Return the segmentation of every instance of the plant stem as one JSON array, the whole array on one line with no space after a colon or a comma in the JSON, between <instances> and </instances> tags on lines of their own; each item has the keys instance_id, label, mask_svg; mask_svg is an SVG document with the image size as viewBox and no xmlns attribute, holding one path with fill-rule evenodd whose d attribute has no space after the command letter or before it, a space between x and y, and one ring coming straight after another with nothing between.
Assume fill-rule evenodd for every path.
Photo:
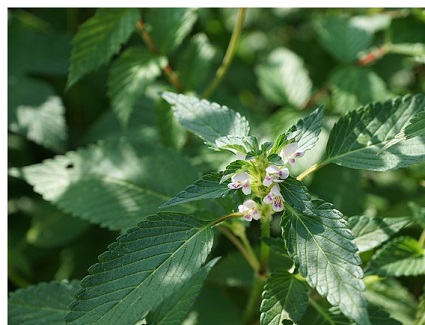
<instances>
[{"instance_id":1,"label":"plant stem","mask_svg":"<svg viewBox=\"0 0 425 325\"><path fill-rule=\"evenodd\" d=\"M255 255L251 249L251 251L239 241L235 235L227 228L223 226L218 226L219 230L232 242L245 258L255 272L257 272L259 268L259 263Z\"/></svg>"},{"instance_id":2,"label":"plant stem","mask_svg":"<svg viewBox=\"0 0 425 325\"><path fill-rule=\"evenodd\" d=\"M326 163L328 162L324 162L316 164L315 164L310 167L299 175L298 174L297 180L301 181L310 174L323 167L328 164Z\"/></svg>"},{"instance_id":3,"label":"plant stem","mask_svg":"<svg viewBox=\"0 0 425 325\"><path fill-rule=\"evenodd\" d=\"M244 20L246 12L246 8L239 8L237 18L229 44L222 62L216 73L215 77L203 93L202 98L209 98L218 86L229 68L235 53L236 49L236 45L241 33Z\"/></svg>"},{"instance_id":4,"label":"plant stem","mask_svg":"<svg viewBox=\"0 0 425 325\"><path fill-rule=\"evenodd\" d=\"M161 56L160 52L154 43L149 33L146 29L142 20L138 20L136 24L137 29L140 35L148 48L150 52L157 56ZM180 92L184 92L184 87L171 67L167 62L167 65L162 68L163 73L165 74L169 81L173 86L175 88Z\"/></svg>"},{"instance_id":5,"label":"plant stem","mask_svg":"<svg viewBox=\"0 0 425 325\"><path fill-rule=\"evenodd\" d=\"M421 247L424 247L425 241L425 229L421 234L420 238L419 238L418 242Z\"/></svg>"},{"instance_id":6,"label":"plant stem","mask_svg":"<svg viewBox=\"0 0 425 325\"><path fill-rule=\"evenodd\" d=\"M259 310L260 304L260 300L265 282L265 278L256 275L254 284L249 297L248 300L247 304L244 311L243 318L243 323L246 324L250 324L251 321L256 314Z\"/></svg>"},{"instance_id":7,"label":"plant stem","mask_svg":"<svg viewBox=\"0 0 425 325\"><path fill-rule=\"evenodd\" d=\"M261 241L261 245L260 248L261 252L260 259L260 263L259 276L264 276L267 274L268 268L269 257L270 249L268 245L263 241ZM271 217L271 213L268 215L263 216L261 224L261 238L269 238L270 236Z\"/></svg>"}]
</instances>

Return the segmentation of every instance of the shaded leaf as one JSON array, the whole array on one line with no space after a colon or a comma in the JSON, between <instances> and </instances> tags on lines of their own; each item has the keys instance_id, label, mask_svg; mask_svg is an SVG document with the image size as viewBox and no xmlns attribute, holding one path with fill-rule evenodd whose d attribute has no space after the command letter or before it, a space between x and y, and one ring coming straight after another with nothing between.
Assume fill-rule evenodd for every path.
<instances>
[{"instance_id":1,"label":"shaded leaf","mask_svg":"<svg viewBox=\"0 0 425 325\"><path fill-rule=\"evenodd\" d=\"M425 228L425 207L423 207L419 205L412 201L408 203L408 205L412 213L414 221L420 225L424 230Z\"/></svg>"},{"instance_id":2,"label":"shaded leaf","mask_svg":"<svg viewBox=\"0 0 425 325\"><path fill-rule=\"evenodd\" d=\"M161 55L166 55L171 53L184 39L189 33L197 19L196 8L151 8L146 16L146 21L151 27L150 34L156 47Z\"/></svg>"},{"instance_id":3,"label":"shaded leaf","mask_svg":"<svg viewBox=\"0 0 425 325\"><path fill-rule=\"evenodd\" d=\"M36 192L42 195L44 199L56 205L65 211L83 219L114 229L123 229L133 226L148 216L157 212L160 205L175 196L177 188L182 188L193 182L198 174L188 161L177 152L156 146L144 144L135 146L124 139L120 140L102 143L47 160L40 164L29 166L11 171L12 175L25 179L29 184L33 185ZM179 169L179 173L174 172Z\"/></svg>"},{"instance_id":4,"label":"shaded leaf","mask_svg":"<svg viewBox=\"0 0 425 325\"><path fill-rule=\"evenodd\" d=\"M262 296L260 324L280 325L286 320L293 321L295 325L300 321L307 307L309 289L307 285L285 270L281 270L277 271L274 271L267 281Z\"/></svg>"},{"instance_id":5,"label":"shaded leaf","mask_svg":"<svg viewBox=\"0 0 425 325\"><path fill-rule=\"evenodd\" d=\"M8 324L13 325L34 325L45 324L54 325L65 324L64 318L69 312L68 306L74 299L74 294L80 287L79 281L74 280L70 282L66 281L46 283L42 283L23 289L19 289L11 293L8 302Z\"/></svg>"},{"instance_id":6,"label":"shaded leaf","mask_svg":"<svg viewBox=\"0 0 425 325\"><path fill-rule=\"evenodd\" d=\"M351 168L381 171L405 167L423 161L425 157L425 137L417 137L404 141L385 150L380 151L387 143L409 123L410 119L425 108L425 96L421 95L407 96L389 101L367 105L356 111L350 112L338 121L332 130L328 142L324 162L336 164Z\"/></svg>"},{"instance_id":7,"label":"shaded leaf","mask_svg":"<svg viewBox=\"0 0 425 325\"><path fill-rule=\"evenodd\" d=\"M372 257L365 271L367 274L375 274L385 276L413 276L423 274L425 273L425 257L424 250L418 242L417 240L411 237L403 236L392 240L379 249Z\"/></svg>"},{"instance_id":8,"label":"shaded leaf","mask_svg":"<svg viewBox=\"0 0 425 325\"><path fill-rule=\"evenodd\" d=\"M230 195L233 191L227 187L227 184L219 184L222 177L222 173L212 173L203 176L203 178L197 181L193 184L188 186L185 190L177 194L177 196L161 205L161 208L191 202L197 200L209 199L213 199L223 197Z\"/></svg>"},{"instance_id":9,"label":"shaded leaf","mask_svg":"<svg viewBox=\"0 0 425 325\"><path fill-rule=\"evenodd\" d=\"M425 324L425 290L423 290L423 293L419 299L419 303L418 308L416 314L414 325L420 325Z\"/></svg>"},{"instance_id":10,"label":"shaded leaf","mask_svg":"<svg viewBox=\"0 0 425 325\"><path fill-rule=\"evenodd\" d=\"M41 81L21 76L21 77L12 76L8 80L8 127L10 131L20 134L32 141L58 153L63 152L66 146L67 132L67 128L65 118L65 109L60 97L56 96L52 88L47 84Z\"/></svg>"},{"instance_id":11,"label":"shaded leaf","mask_svg":"<svg viewBox=\"0 0 425 325\"><path fill-rule=\"evenodd\" d=\"M72 303L70 307L71 311L65 319L71 324L86 324L96 322L104 324L133 324L137 321L142 319L151 311L158 307L163 300L168 298L183 282L189 280L199 269L204 262L212 247L213 235L210 225L198 221L192 217L182 214L166 213L151 217L117 238L117 242L111 244L106 252L99 256L99 262L89 269L90 275L84 278L81 282L82 289L76 293L76 301Z\"/></svg>"},{"instance_id":12,"label":"shaded leaf","mask_svg":"<svg viewBox=\"0 0 425 325\"><path fill-rule=\"evenodd\" d=\"M355 17L351 18L327 15L315 24L315 29L318 34L320 43L334 58L344 63L348 63L357 59L358 54L362 51L367 50L371 44L373 39L373 35L371 31L360 21L356 21Z\"/></svg>"},{"instance_id":13,"label":"shaded leaf","mask_svg":"<svg viewBox=\"0 0 425 325\"><path fill-rule=\"evenodd\" d=\"M334 209L331 204L320 201L313 201L314 207L313 211L306 210L302 213L288 208L283 216L282 225L286 247L301 275L305 277L310 286L314 288L333 305L339 307L343 314L352 319L358 324L370 324L366 308L367 302L364 293L364 285L361 279L363 275L360 265L361 261L356 253L357 249L353 241L354 238L340 212Z\"/></svg>"},{"instance_id":14,"label":"shaded leaf","mask_svg":"<svg viewBox=\"0 0 425 325\"><path fill-rule=\"evenodd\" d=\"M282 196L283 196L285 201L292 207L299 212L304 212L310 214L312 214L315 208L311 201L311 197L309 193L307 188L303 184L303 183L299 181L295 178L290 176L279 184L281 191Z\"/></svg>"},{"instance_id":15,"label":"shaded leaf","mask_svg":"<svg viewBox=\"0 0 425 325\"><path fill-rule=\"evenodd\" d=\"M102 8L97 10L95 15L82 24L79 29L72 42L73 46L70 70L67 86L68 89L82 77L88 73L98 68L109 61L113 55L119 51L122 44L127 41L130 36L136 28L136 23L139 18L139 10L134 8Z\"/></svg>"},{"instance_id":16,"label":"shaded leaf","mask_svg":"<svg viewBox=\"0 0 425 325\"><path fill-rule=\"evenodd\" d=\"M230 109L225 106L221 106L216 103L211 103L206 100L200 100L197 98L168 92L164 92L163 97L168 103L172 105L173 113L182 126L194 133L211 145L215 145L215 141L220 138L230 135L241 136L247 136L249 132L249 125L247 120L238 113Z\"/></svg>"},{"instance_id":17,"label":"shaded leaf","mask_svg":"<svg viewBox=\"0 0 425 325\"><path fill-rule=\"evenodd\" d=\"M193 276L187 281L175 292L160 304L158 308L147 316L148 324L163 325L169 325L173 324L177 325L181 324L187 314L198 296L207 276L212 268L218 260L218 258L216 258L203 267Z\"/></svg>"},{"instance_id":18,"label":"shaded leaf","mask_svg":"<svg viewBox=\"0 0 425 325\"><path fill-rule=\"evenodd\" d=\"M256 70L259 86L264 96L274 103L281 105L288 105L300 108L304 107L310 97L311 93L312 83L301 59L293 52L285 48L278 48L273 51L264 62L257 66Z\"/></svg>"},{"instance_id":19,"label":"shaded leaf","mask_svg":"<svg viewBox=\"0 0 425 325\"><path fill-rule=\"evenodd\" d=\"M344 67L332 74L330 78L330 86L332 93L332 100L333 108L338 112L344 114L349 111L359 108L360 106L375 102L390 99L390 94L387 90L385 82L375 73L367 68L355 67Z\"/></svg>"},{"instance_id":20,"label":"shaded leaf","mask_svg":"<svg viewBox=\"0 0 425 325\"><path fill-rule=\"evenodd\" d=\"M403 217L385 218L379 217L357 216L353 216L348 219L352 231L355 237L354 241L360 252L364 252L373 249L389 239L393 235L397 233L401 229L405 227L411 223L411 217Z\"/></svg>"},{"instance_id":21,"label":"shaded leaf","mask_svg":"<svg viewBox=\"0 0 425 325\"><path fill-rule=\"evenodd\" d=\"M111 104L113 109L122 123L126 125L133 109L134 104L137 97L143 94L147 86L161 74L161 69L167 62L166 58L154 56L144 48L132 47L124 51L116 61L112 64L108 80L108 95L111 99Z\"/></svg>"}]
</instances>

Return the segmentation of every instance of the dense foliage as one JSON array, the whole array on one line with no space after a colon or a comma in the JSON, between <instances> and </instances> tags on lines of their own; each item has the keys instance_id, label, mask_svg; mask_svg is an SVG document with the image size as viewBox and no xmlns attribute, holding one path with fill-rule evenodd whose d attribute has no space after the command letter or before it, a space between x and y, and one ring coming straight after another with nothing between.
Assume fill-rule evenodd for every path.
<instances>
[{"instance_id":1,"label":"dense foliage","mask_svg":"<svg viewBox=\"0 0 425 325\"><path fill-rule=\"evenodd\" d=\"M421 9L238 9L176 8L9 9L8 27L8 224L9 324L17 324L319 324L425 324L425 42L425 12Z\"/></svg>"}]
</instances>

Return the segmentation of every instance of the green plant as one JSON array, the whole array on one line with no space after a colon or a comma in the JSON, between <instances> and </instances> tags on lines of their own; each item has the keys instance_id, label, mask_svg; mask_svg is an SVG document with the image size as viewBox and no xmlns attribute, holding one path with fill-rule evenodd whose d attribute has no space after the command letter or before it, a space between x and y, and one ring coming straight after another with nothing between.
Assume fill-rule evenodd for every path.
<instances>
[{"instance_id":1,"label":"green plant","mask_svg":"<svg viewBox=\"0 0 425 325\"><path fill-rule=\"evenodd\" d=\"M322 9L264 9L105 8L99 9L11 10L9 26L9 274L9 323L19 324L424 324L425 232L424 184L425 146L424 43L424 11L417 9ZM66 16L69 36L58 31L58 14ZM32 45L33 53L23 51Z\"/></svg>"}]
</instances>

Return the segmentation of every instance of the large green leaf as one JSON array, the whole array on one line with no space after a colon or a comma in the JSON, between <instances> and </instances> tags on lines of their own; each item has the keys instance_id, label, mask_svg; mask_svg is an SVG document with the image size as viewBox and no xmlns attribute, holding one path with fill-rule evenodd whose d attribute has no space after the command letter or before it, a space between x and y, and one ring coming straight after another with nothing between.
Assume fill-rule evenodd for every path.
<instances>
[{"instance_id":1,"label":"large green leaf","mask_svg":"<svg viewBox=\"0 0 425 325\"><path fill-rule=\"evenodd\" d=\"M61 99L55 93L49 85L41 81L23 76L13 76L8 78L8 126L9 130L24 136L30 140L54 151L58 153L65 151L65 145L67 137L67 129L65 119L65 109Z\"/></svg>"},{"instance_id":2,"label":"large green leaf","mask_svg":"<svg viewBox=\"0 0 425 325\"><path fill-rule=\"evenodd\" d=\"M374 102L386 100L390 98L390 94L387 90L385 83L376 73L366 68L350 66L351 67L343 67L332 74L330 78L330 85L332 93L332 103L335 111L345 114L347 112L358 108L361 106Z\"/></svg>"},{"instance_id":3,"label":"large green leaf","mask_svg":"<svg viewBox=\"0 0 425 325\"><path fill-rule=\"evenodd\" d=\"M181 81L186 89L195 89L199 91L204 85L206 78L210 76L214 55L215 57L216 52L215 48L211 45L206 35L201 33L191 37L189 44L184 49L180 59L177 63L176 70L178 73Z\"/></svg>"},{"instance_id":4,"label":"large green leaf","mask_svg":"<svg viewBox=\"0 0 425 325\"><path fill-rule=\"evenodd\" d=\"M411 237L403 236L392 240L377 251L373 256L369 263L365 272L371 274L375 274L383 276L413 276L420 275L425 273L425 255L424 250L417 240Z\"/></svg>"},{"instance_id":5,"label":"large green leaf","mask_svg":"<svg viewBox=\"0 0 425 325\"><path fill-rule=\"evenodd\" d=\"M167 55L179 45L189 33L197 19L196 9L192 8L151 8L146 17L146 22L151 26L150 34L156 47L161 55Z\"/></svg>"},{"instance_id":6,"label":"large green leaf","mask_svg":"<svg viewBox=\"0 0 425 325\"><path fill-rule=\"evenodd\" d=\"M186 281L190 279L197 272L204 262L211 249L213 240L213 233L209 224L203 223L190 216L182 214L167 213L151 217L126 233L117 238L117 242L110 245L108 251L99 256L99 262L89 269L90 275L84 278L81 282L83 289L76 293L77 300L70 305L71 311L65 320L72 324L87 324L91 323L106 324L132 324L144 318L148 313L156 308Z\"/></svg>"},{"instance_id":7,"label":"large green leaf","mask_svg":"<svg viewBox=\"0 0 425 325\"><path fill-rule=\"evenodd\" d=\"M67 84L67 89L74 84L82 77L88 73L98 68L109 61L113 55L119 51L122 44L127 41L130 36L136 28L136 23L139 18L139 10L134 8L103 8L97 10L96 14L81 25L72 42L73 46L69 76Z\"/></svg>"},{"instance_id":8,"label":"large green leaf","mask_svg":"<svg viewBox=\"0 0 425 325\"><path fill-rule=\"evenodd\" d=\"M286 270L279 270L272 273L265 286L262 297L260 323L264 325L281 325L285 320L289 320L296 324L300 321L307 307L309 289L307 285Z\"/></svg>"},{"instance_id":9,"label":"large green leaf","mask_svg":"<svg viewBox=\"0 0 425 325\"><path fill-rule=\"evenodd\" d=\"M66 281L46 283L41 283L24 289L20 289L11 293L8 302L8 324L13 325L37 325L41 324L52 325L65 325L64 317L69 313L69 305L74 299L74 294L80 287L79 281L74 280L70 282Z\"/></svg>"},{"instance_id":10,"label":"large green leaf","mask_svg":"<svg viewBox=\"0 0 425 325\"><path fill-rule=\"evenodd\" d=\"M193 276L187 281L176 291L159 305L147 318L148 324L159 325L177 325L181 324L187 314L198 296L201 289L209 272L219 259L216 258L203 267Z\"/></svg>"},{"instance_id":11,"label":"large green leaf","mask_svg":"<svg viewBox=\"0 0 425 325\"><path fill-rule=\"evenodd\" d=\"M178 189L186 186L196 180L198 174L188 161L177 152L156 146L144 144L133 145L124 139L117 141L106 142L96 145L47 160L40 164L34 165L11 171L13 175L24 178L29 184L33 185L36 192L42 195L44 199L56 205L65 211L86 220L114 229L123 229L133 226L148 216L157 212L160 205L175 196Z\"/></svg>"},{"instance_id":12,"label":"large green leaf","mask_svg":"<svg viewBox=\"0 0 425 325\"><path fill-rule=\"evenodd\" d=\"M240 136L247 136L249 133L249 125L247 120L238 113L224 106L204 100L200 100L197 98L168 92L164 92L163 97L172 107L175 116L182 126L194 133L203 139L209 144L214 145L216 140L225 136L231 135Z\"/></svg>"},{"instance_id":13,"label":"large green leaf","mask_svg":"<svg viewBox=\"0 0 425 325\"><path fill-rule=\"evenodd\" d=\"M373 33L355 18L340 17L328 15L315 24L315 29L318 34L320 43L331 55L341 62L348 63L356 60L360 52L368 49L372 42L373 38Z\"/></svg>"},{"instance_id":14,"label":"large green leaf","mask_svg":"<svg viewBox=\"0 0 425 325\"><path fill-rule=\"evenodd\" d=\"M403 228L410 224L412 221L410 217L403 217L385 218L379 217L357 216L353 216L348 219L352 231L355 237L354 241L360 252L364 252L373 249L389 239L393 235Z\"/></svg>"},{"instance_id":15,"label":"large green leaf","mask_svg":"<svg viewBox=\"0 0 425 325\"><path fill-rule=\"evenodd\" d=\"M161 205L161 208L186 203L197 200L208 199L213 199L226 196L232 193L232 190L227 187L227 184L219 184L223 173L213 173L202 176L204 177L193 184L189 186L175 197Z\"/></svg>"},{"instance_id":16,"label":"large green leaf","mask_svg":"<svg viewBox=\"0 0 425 325\"><path fill-rule=\"evenodd\" d=\"M132 47L124 51L118 59L112 64L108 81L108 95L111 99L111 104L113 109L122 123L126 125L133 109L134 104L137 97L143 94L147 86L161 74L161 69L167 62L166 58L155 56L144 48Z\"/></svg>"},{"instance_id":17,"label":"large green leaf","mask_svg":"<svg viewBox=\"0 0 425 325\"><path fill-rule=\"evenodd\" d=\"M286 248L299 270L300 274L306 278L309 285L313 287L333 305L339 307L343 314L352 319L359 325L370 324L366 307L367 303L364 293L365 288L361 279L363 275L360 265L361 261L356 253L357 249L353 241L354 238L340 212L334 209L331 204L320 201L313 201L314 211L305 210L303 214L289 207L285 213L282 220Z\"/></svg>"},{"instance_id":18,"label":"large green leaf","mask_svg":"<svg viewBox=\"0 0 425 325\"><path fill-rule=\"evenodd\" d=\"M407 96L382 103L371 104L354 111L350 112L338 121L332 130L328 142L324 162L336 164L351 168L381 171L405 167L423 161L425 157L425 136L419 136L403 141L384 150L381 149L397 134L402 130L417 113L425 109L425 96L420 94L413 96Z\"/></svg>"},{"instance_id":19,"label":"large green leaf","mask_svg":"<svg viewBox=\"0 0 425 325\"><path fill-rule=\"evenodd\" d=\"M265 61L255 68L258 76L259 87L266 98L275 103L281 105L290 105L299 108L304 107L310 97L311 93L312 83L301 59L296 54L285 48L278 48L273 51Z\"/></svg>"}]
</instances>

